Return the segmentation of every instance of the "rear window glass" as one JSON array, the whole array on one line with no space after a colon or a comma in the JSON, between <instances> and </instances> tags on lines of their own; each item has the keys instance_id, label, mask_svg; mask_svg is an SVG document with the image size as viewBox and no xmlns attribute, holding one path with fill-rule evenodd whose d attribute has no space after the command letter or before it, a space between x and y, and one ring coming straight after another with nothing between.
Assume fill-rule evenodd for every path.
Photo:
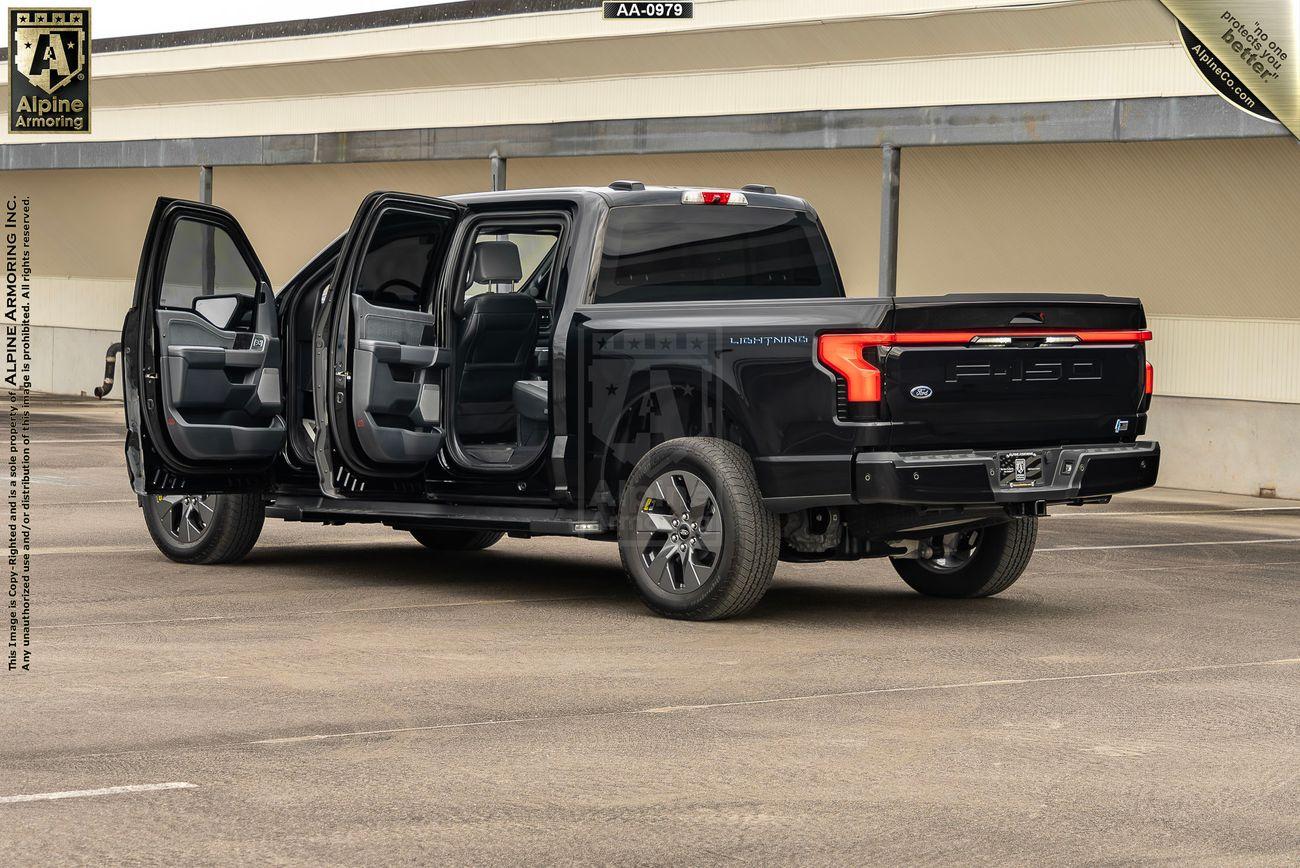
<instances>
[{"instance_id":1,"label":"rear window glass","mask_svg":"<svg viewBox=\"0 0 1300 868\"><path fill-rule=\"evenodd\" d=\"M821 228L803 211L743 206L651 205L615 207L610 212L595 293L597 303L841 297L843 292Z\"/></svg>"}]
</instances>

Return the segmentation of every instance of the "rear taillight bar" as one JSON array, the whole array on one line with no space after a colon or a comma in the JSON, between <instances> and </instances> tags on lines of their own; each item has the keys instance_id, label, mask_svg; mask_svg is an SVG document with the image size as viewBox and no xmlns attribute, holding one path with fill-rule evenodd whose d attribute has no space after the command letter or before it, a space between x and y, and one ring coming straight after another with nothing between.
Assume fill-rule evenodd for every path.
<instances>
[{"instance_id":1,"label":"rear taillight bar","mask_svg":"<svg viewBox=\"0 0 1300 868\"><path fill-rule=\"evenodd\" d=\"M848 402L877 402L881 400L882 388L881 371L865 359L864 350L874 347L933 345L961 345L992 346L1005 345L1018 338L1043 338L1045 343L1065 344L1080 343L1144 343L1153 339L1150 330L1117 330L1085 329L1070 331L1022 329L987 329L979 331L953 331L823 334L818 337L818 359L827 368L845 379ZM1151 384L1150 367L1148 363L1147 387Z\"/></svg>"},{"instance_id":2,"label":"rear taillight bar","mask_svg":"<svg viewBox=\"0 0 1300 868\"><path fill-rule=\"evenodd\" d=\"M1154 375L1154 370L1152 365L1149 361L1145 363L1144 378L1144 394L1148 396L1153 395Z\"/></svg>"},{"instance_id":3,"label":"rear taillight bar","mask_svg":"<svg viewBox=\"0 0 1300 868\"><path fill-rule=\"evenodd\" d=\"M980 343L993 344L1003 339L1011 341L1027 338L1043 338L1045 343L1144 343L1153 339L1150 330L1112 330L1088 329L1071 331L1020 329L987 329L978 331L942 331L863 334L855 337L870 338L873 346L916 345L946 345Z\"/></svg>"}]
</instances>

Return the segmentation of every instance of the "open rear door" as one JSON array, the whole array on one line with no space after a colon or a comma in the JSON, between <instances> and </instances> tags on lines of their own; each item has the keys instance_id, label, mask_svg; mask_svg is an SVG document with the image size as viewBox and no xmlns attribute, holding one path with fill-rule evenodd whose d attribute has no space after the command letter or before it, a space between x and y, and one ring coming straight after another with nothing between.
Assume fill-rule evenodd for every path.
<instances>
[{"instance_id":1,"label":"open rear door","mask_svg":"<svg viewBox=\"0 0 1300 868\"><path fill-rule=\"evenodd\" d=\"M316 459L323 492L331 496L418 496L422 489L423 469L437 454L443 442L443 379L452 355L444 343L438 291L448 251L463 208L449 200L380 191L364 199L345 241L335 276L320 307L314 338L314 384L317 422Z\"/></svg>"},{"instance_id":2,"label":"open rear door","mask_svg":"<svg viewBox=\"0 0 1300 868\"><path fill-rule=\"evenodd\" d=\"M127 316L123 335L128 467L136 493L215 492L250 491L269 486L271 465L286 440L276 302L265 272L238 223L223 209L194 202L160 198L156 205L143 248L132 307Z\"/></svg>"}]
</instances>

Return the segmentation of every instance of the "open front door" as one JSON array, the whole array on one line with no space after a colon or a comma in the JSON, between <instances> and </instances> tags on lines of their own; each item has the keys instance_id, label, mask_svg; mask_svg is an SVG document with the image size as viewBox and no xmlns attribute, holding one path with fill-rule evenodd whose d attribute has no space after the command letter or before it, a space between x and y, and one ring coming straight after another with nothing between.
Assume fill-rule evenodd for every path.
<instances>
[{"instance_id":1,"label":"open front door","mask_svg":"<svg viewBox=\"0 0 1300 868\"><path fill-rule=\"evenodd\" d=\"M322 302L314 336L314 388L317 420L316 457L322 490L331 496L416 496L422 491L423 469L437 454L443 442L443 379L452 355L444 343L438 307L438 292L447 252L463 208L448 200L379 191L365 198L346 238L335 276Z\"/></svg>"},{"instance_id":2,"label":"open front door","mask_svg":"<svg viewBox=\"0 0 1300 868\"><path fill-rule=\"evenodd\" d=\"M128 467L136 493L250 491L268 486L273 461L285 442L279 338L274 297L267 276L240 226L227 211L208 205L161 197L157 202L143 248L132 307L127 316L123 334Z\"/></svg>"}]
</instances>

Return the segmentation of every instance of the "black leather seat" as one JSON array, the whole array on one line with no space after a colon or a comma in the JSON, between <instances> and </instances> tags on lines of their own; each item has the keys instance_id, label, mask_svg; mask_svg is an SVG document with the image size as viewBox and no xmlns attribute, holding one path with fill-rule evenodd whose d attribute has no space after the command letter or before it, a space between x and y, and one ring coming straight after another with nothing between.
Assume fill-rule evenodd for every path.
<instances>
[{"instance_id":1,"label":"black leather seat","mask_svg":"<svg viewBox=\"0 0 1300 868\"><path fill-rule=\"evenodd\" d=\"M539 322L537 304L534 299L520 294L487 292L470 298L465 305L465 321L459 348L461 363L458 399L464 403L511 403L514 383L525 378L535 348Z\"/></svg>"}]
</instances>

